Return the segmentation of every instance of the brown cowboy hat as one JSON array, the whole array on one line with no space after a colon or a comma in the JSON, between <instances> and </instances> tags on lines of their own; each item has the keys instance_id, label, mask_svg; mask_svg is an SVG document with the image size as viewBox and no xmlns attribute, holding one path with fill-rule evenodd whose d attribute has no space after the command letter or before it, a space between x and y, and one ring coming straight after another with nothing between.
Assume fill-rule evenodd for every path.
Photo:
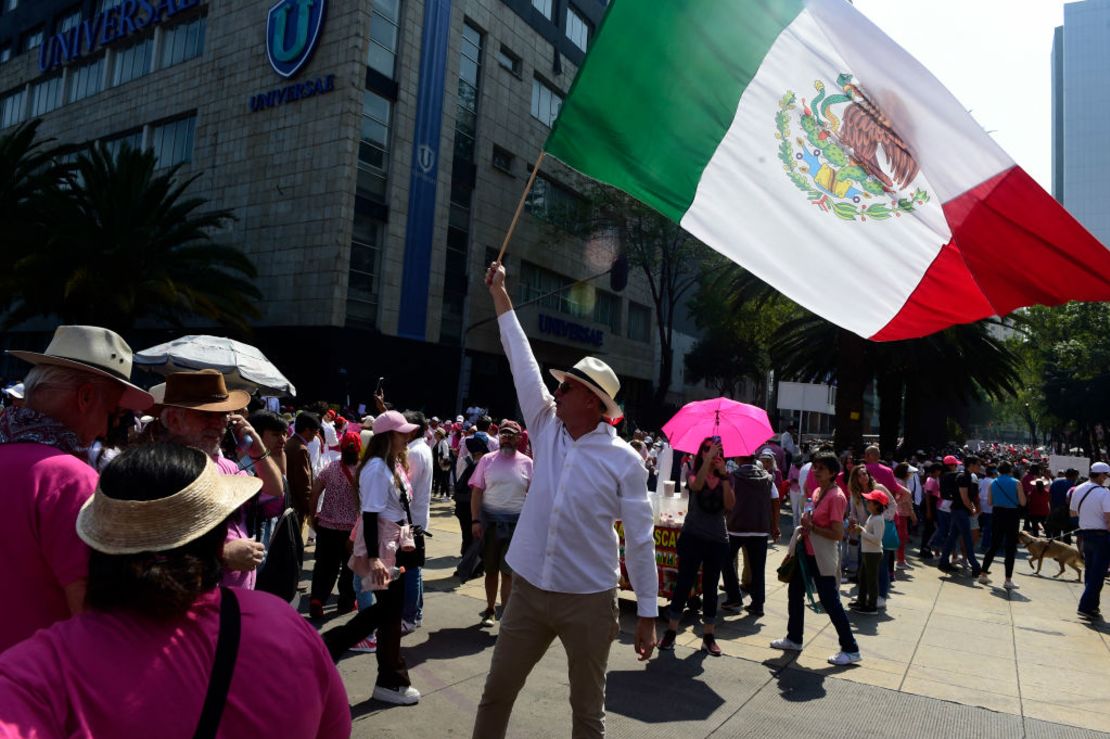
<instances>
[{"instance_id":1,"label":"brown cowboy hat","mask_svg":"<svg viewBox=\"0 0 1110 739\"><path fill-rule=\"evenodd\" d=\"M211 412L226 412L242 410L249 404L250 394L243 390L227 390L223 375L215 369L205 369L196 371L179 372L168 375L166 383L151 387L151 392L158 410L168 407L172 407Z\"/></svg>"}]
</instances>

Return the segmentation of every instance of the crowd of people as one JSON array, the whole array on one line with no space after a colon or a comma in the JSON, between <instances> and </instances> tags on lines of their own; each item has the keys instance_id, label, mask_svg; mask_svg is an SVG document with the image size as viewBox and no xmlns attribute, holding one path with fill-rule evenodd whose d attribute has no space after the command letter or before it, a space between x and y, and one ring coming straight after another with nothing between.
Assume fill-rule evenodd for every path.
<instances>
[{"instance_id":1,"label":"crowd of people","mask_svg":"<svg viewBox=\"0 0 1110 739\"><path fill-rule=\"evenodd\" d=\"M162 736L236 736L267 730L281 736L346 736L352 727L347 695L335 663L349 652L374 653L378 668L373 699L402 706L420 702L402 654L402 638L425 623L422 570L434 499L451 499L461 538L459 557L484 577L485 607L478 616L482 629L500 626L473 729L474 737L504 737L516 696L556 637L567 651L574 736L603 735L605 678L610 647L619 631L618 575L623 569L636 598L635 652L641 661L674 646L687 608L700 610L702 649L716 657L719 610L764 618L769 546L782 540L789 554L774 574L788 586L788 631L771 646L786 651L802 650L807 601L818 601L837 632L841 649L828 660L839 667L862 660L851 622L888 608L913 546L946 577L965 575L989 586L995 556L1004 557L1004 587L1011 590L1019 536L1077 544L1086 568L1079 616L1097 621L1102 583L1110 562L1110 465L1096 461L1085 481L1075 469L1056 470L1005 449L935 455L920 452L888 465L876 446L837 455L825 446L802 444L793 425L744 456L726 459L720 436L707 435L697 449L669 461L663 436L635 431L627 441L617 433L619 378L593 356L553 375L558 387L550 393L506 292L504 267L494 262L486 276L522 417L493 420L477 405L448 420L393 408L379 389L369 415L317 404L296 410L254 400L214 369L176 372L148 391L131 383L131 349L113 331L62 325L44 352L9 352L32 366L0 415L0 472L9 504L0 549L8 562L15 604L0 625L0 734L19 736L137 736L155 724ZM660 634L654 514L647 490L668 470L689 503L677 542L677 576ZM289 606L301 577L305 542L315 546L306 618ZM276 684L302 686L282 693L285 712L263 710ZM842 605L841 591L855 583L855 599ZM690 599L700 576L701 598Z\"/></svg>"}]
</instances>

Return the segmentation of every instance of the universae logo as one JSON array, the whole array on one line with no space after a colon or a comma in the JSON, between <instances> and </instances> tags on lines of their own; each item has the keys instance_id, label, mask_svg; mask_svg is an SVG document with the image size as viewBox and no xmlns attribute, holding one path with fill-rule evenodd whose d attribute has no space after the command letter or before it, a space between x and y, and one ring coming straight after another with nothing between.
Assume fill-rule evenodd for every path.
<instances>
[{"instance_id":1,"label":"universae logo","mask_svg":"<svg viewBox=\"0 0 1110 739\"><path fill-rule=\"evenodd\" d=\"M326 8L326 0L279 0L270 9L267 21L267 52L270 64L276 73L285 78L293 77L310 59L318 42L323 25Z\"/></svg>"}]
</instances>

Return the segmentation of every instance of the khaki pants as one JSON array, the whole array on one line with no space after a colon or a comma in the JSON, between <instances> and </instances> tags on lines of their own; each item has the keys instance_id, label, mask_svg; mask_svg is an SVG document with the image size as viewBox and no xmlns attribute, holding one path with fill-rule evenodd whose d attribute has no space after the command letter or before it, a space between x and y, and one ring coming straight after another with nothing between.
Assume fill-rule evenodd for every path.
<instances>
[{"instance_id":1,"label":"khaki pants","mask_svg":"<svg viewBox=\"0 0 1110 739\"><path fill-rule=\"evenodd\" d=\"M568 658L570 699L573 715L572 738L604 736L604 706L606 669L610 648L619 631L619 614L616 588L593 594L571 594L543 591L516 574L513 580L513 592L506 607L491 662L490 670L479 706L473 733L474 739L489 739L505 736L513 705L529 674L557 636L562 643Z\"/></svg>"}]
</instances>

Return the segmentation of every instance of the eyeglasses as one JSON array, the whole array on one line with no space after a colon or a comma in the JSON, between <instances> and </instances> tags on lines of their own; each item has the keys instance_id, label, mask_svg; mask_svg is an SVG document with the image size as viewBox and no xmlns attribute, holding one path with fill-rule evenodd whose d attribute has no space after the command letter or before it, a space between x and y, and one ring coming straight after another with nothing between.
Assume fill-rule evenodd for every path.
<instances>
[{"instance_id":1,"label":"eyeglasses","mask_svg":"<svg viewBox=\"0 0 1110 739\"><path fill-rule=\"evenodd\" d=\"M569 381L563 381L557 386L556 391L558 393L567 393L573 388L574 384Z\"/></svg>"}]
</instances>

